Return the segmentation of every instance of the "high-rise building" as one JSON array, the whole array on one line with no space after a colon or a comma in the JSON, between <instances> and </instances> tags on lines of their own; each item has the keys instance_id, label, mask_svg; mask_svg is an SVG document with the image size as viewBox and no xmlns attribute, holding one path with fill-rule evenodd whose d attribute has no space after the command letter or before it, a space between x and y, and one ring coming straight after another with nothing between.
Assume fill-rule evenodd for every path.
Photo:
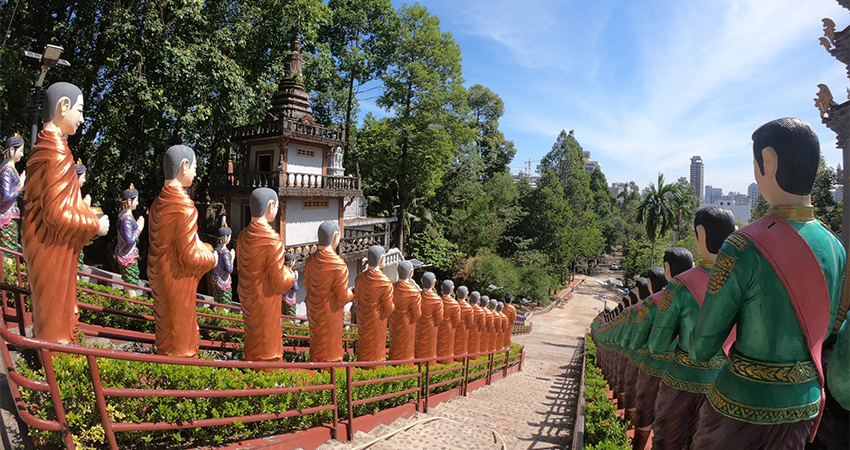
<instances>
[{"instance_id":1,"label":"high-rise building","mask_svg":"<svg viewBox=\"0 0 850 450\"><path fill-rule=\"evenodd\" d=\"M619 194L626 191L628 187L628 183L616 182L612 183L610 188L615 197L619 196Z\"/></svg>"},{"instance_id":2,"label":"high-rise building","mask_svg":"<svg viewBox=\"0 0 850 450\"><path fill-rule=\"evenodd\" d=\"M704 204L708 205L711 204L716 204L720 201L723 194L722 188L714 188L710 185L705 186Z\"/></svg>"},{"instance_id":3,"label":"high-rise building","mask_svg":"<svg viewBox=\"0 0 850 450\"><path fill-rule=\"evenodd\" d=\"M750 208L751 209L757 205L760 192L758 185L755 183L751 183L748 187L748 191L747 195Z\"/></svg>"},{"instance_id":4,"label":"high-rise building","mask_svg":"<svg viewBox=\"0 0 850 450\"><path fill-rule=\"evenodd\" d=\"M696 155L691 158L690 171L690 183L694 188L697 196L701 201L704 200L704 166L701 157ZM703 203L709 203L707 200Z\"/></svg>"}]
</instances>

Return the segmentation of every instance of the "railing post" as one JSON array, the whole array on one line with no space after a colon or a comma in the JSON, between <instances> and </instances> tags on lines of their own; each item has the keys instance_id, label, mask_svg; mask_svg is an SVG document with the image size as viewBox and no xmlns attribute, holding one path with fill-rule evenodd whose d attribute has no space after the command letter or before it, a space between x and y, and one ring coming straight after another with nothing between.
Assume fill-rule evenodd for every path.
<instances>
[{"instance_id":1,"label":"railing post","mask_svg":"<svg viewBox=\"0 0 850 450\"><path fill-rule=\"evenodd\" d=\"M333 428L334 435L334 439L339 439L339 422L338 399L338 393L336 379L336 368L332 367L330 369L330 382L333 386L332 390L333 418L332 424Z\"/></svg>"},{"instance_id":2,"label":"railing post","mask_svg":"<svg viewBox=\"0 0 850 450\"><path fill-rule=\"evenodd\" d=\"M419 371L418 384L417 401L416 406L419 413L423 412L422 401L422 388L423 384L422 367L422 363L417 361L418 373Z\"/></svg>"},{"instance_id":3,"label":"railing post","mask_svg":"<svg viewBox=\"0 0 850 450\"><path fill-rule=\"evenodd\" d=\"M49 385L51 398L53 402L57 421L62 428L61 433L65 444L65 448L69 450L75 450L76 448L68 425L64 408L61 398L50 351L45 349L39 349L39 353L41 357L46 379Z\"/></svg>"},{"instance_id":4,"label":"railing post","mask_svg":"<svg viewBox=\"0 0 850 450\"><path fill-rule=\"evenodd\" d=\"M494 362L494 353L492 352L487 356L489 357L488 368L487 380L486 384L489 385L492 383L492 377Z\"/></svg>"},{"instance_id":5,"label":"railing post","mask_svg":"<svg viewBox=\"0 0 850 450\"><path fill-rule=\"evenodd\" d=\"M470 358L467 354L464 358L464 378L462 388L463 395L465 398L468 394L469 374L469 366Z\"/></svg>"},{"instance_id":6,"label":"railing post","mask_svg":"<svg viewBox=\"0 0 850 450\"><path fill-rule=\"evenodd\" d=\"M503 373L503 378L507 377L508 373L509 360L510 354L510 349L509 347L506 351L505 362Z\"/></svg>"},{"instance_id":7,"label":"railing post","mask_svg":"<svg viewBox=\"0 0 850 450\"><path fill-rule=\"evenodd\" d=\"M115 436L111 421L109 417L106 403L98 367L96 357L92 355L87 355L87 359L92 379L94 393L95 393L97 405L101 418L108 444L111 450L115 450L119 449Z\"/></svg>"},{"instance_id":8,"label":"railing post","mask_svg":"<svg viewBox=\"0 0 850 450\"><path fill-rule=\"evenodd\" d=\"M425 390L424 413L428 412L429 405L430 389L430 360L426 361L425 384Z\"/></svg>"},{"instance_id":9,"label":"railing post","mask_svg":"<svg viewBox=\"0 0 850 450\"><path fill-rule=\"evenodd\" d=\"M15 300L16 306L15 306L18 322L19 334L22 336L26 336L26 327L28 323L26 312L26 307L24 303L24 296L19 293L15 293ZM16 286L23 287L20 256L16 254L15 258L16 274L17 278L16 282Z\"/></svg>"},{"instance_id":10,"label":"railing post","mask_svg":"<svg viewBox=\"0 0 850 450\"><path fill-rule=\"evenodd\" d=\"M353 440L354 431L353 426L353 408L352 401L353 403L352 386L351 387L352 380L351 365L346 365L346 384L347 398L348 420L348 425L347 430L348 440Z\"/></svg>"}]
</instances>

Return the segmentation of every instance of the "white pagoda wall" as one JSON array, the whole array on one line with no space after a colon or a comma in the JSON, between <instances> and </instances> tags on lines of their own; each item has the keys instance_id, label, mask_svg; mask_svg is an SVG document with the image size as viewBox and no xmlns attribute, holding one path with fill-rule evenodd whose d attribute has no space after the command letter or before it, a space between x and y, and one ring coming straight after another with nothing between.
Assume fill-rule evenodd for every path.
<instances>
[{"instance_id":1,"label":"white pagoda wall","mask_svg":"<svg viewBox=\"0 0 850 450\"><path fill-rule=\"evenodd\" d=\"M328 208L322 209L302 209L302 199L298 198L286 198L286 246L301 244L318 241L318 228L322 222L329 221L339 222L339 198L330 198Z\"/></svg>"},{"instance_id":2,"label":"white pagoda wall","mask_svg":"<svg viewBox=\"0 0 850 450\"><path fill-rule=\"evenodd\" d=\"M287 164L287 172L293 173L322 174L322 167L324 148L292 143L288 145ZM297 156L297 149L303 149L312 150L316 153L314 157Z\"/></svg>"}]
</instances>

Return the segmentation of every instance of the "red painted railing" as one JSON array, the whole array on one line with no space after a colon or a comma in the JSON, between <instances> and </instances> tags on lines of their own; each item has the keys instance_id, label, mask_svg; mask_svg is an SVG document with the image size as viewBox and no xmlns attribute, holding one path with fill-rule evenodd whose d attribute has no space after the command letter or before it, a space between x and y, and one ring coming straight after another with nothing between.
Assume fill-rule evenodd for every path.
<instances>
[{"instance_id":1,"label":"red painted railing","mask_svg":"<svg viewBox=\"0 0 850 450\"><path fill-rule=\"evenodd\" d=\"M494 374L507 375L511 366L521 370L524 359L524 350L521 346L512 356L510 349L455 356L460 365L447 367L436 363L441 357L398 361L321 363L276 363L190 359L110 350L82 346L58 344L26 337L25 328L33 322L22 299L30 293L25 287L6 283L5 273L0 270L0 291L3 315L0 319L0 335L7 345L0 345L0 353L7 368L7 377L20 417L29 427L60 432L67 450L75 448L56 376L53 359L58 354L80 355L86 359L95 397L96 405L110 449L118 449L116 433L135 431L170 430L227 425L237 422L247 423L329 411L333 413L330 426L336 439L343 436L341 424L345 425L349 440L353 434L354 407L360 405L416 393L416 409L427 412L434 391L444 386L456 383L462 396L468 394L471 376L483 375L488 385L492 383ZM270 369L328 371L331 377L328 384L261 389L229 390L166 390L111 387L103 385L98 358L186 366L201 366L236 369ZM175 398L268 396L306 391L329 391L332 398L331 404L254 415L214 418L175 423L152 422L130 423L112 421L108 413L108 398L125 397L171 397ZM37 352L44 370L44 381L28 378L17 371L11 350L32 349ZM48 420L33 416L23 398L20 388L50 393L56 420ZM417 387L372 397L353 400L353 388L406 379L417 379ZM352 374L359 369L369 369L391 365L412 365L418 368L415 373L371 380L352 381ZM152 342L152 336L146 333L84 325L80 328L89 335L99 335L137 342ZM78 302L80 308L148 320L154 317ZM345 370L346 381L347 410L340 414L337 379L339 369ZM80 287L85 292L152 307L145 301L115 296ZM431 376L450 372L457 375L432 385ZM22 279L23 273L19 253L14 253L18 284ZM9 322L18 322L18 335L8 328ZM243 330L227 327L209 327L236 333ZM120 285L125 283L86 274L82 274ZM237 321L242 320L200 313L200 315ZM309 340L309 336L283 335L291 338ZM475 361L483 355L486 359ZM14 300L12 307L7 300ZM205 302L217 306L215 302Z\"/></svg>"}]
</instances>

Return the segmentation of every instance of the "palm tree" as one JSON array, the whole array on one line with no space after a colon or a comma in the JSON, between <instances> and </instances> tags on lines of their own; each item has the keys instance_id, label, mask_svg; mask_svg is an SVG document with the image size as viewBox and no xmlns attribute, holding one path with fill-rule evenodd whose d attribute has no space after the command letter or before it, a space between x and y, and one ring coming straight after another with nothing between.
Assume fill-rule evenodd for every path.
<instances>
[{"instance_id":1,"label":"palm tree","mask_svg":"<svg viewBox=\"0 0 850 450\"><path fill-rule=\"evenodd\" d=\"M672 194L672 206L674 211L675 221L676 240L678 245L681 237L680 234L683 225L693 219L694 213L699 206L699 202L693 190L689 185L687 188L677 184Z\"/></svg>"},{"instance_id":2,"label":"palm tree","mask_svg":"<svg viewBox=\"0 0 850 450\"><path fill-rule=\"evenodd\" d=\"M654 266L654 250L658 234L663 235L674 225L676 219L674 211L673 202L674 192L677 190L675 185L671 184L665 185L663 174L659 173L657 187L650 182L648 194L643 199L637 209L637 220L645 224L647 235L651 242L651 251L650 266Z\"/></svg>"}]
</instances>

